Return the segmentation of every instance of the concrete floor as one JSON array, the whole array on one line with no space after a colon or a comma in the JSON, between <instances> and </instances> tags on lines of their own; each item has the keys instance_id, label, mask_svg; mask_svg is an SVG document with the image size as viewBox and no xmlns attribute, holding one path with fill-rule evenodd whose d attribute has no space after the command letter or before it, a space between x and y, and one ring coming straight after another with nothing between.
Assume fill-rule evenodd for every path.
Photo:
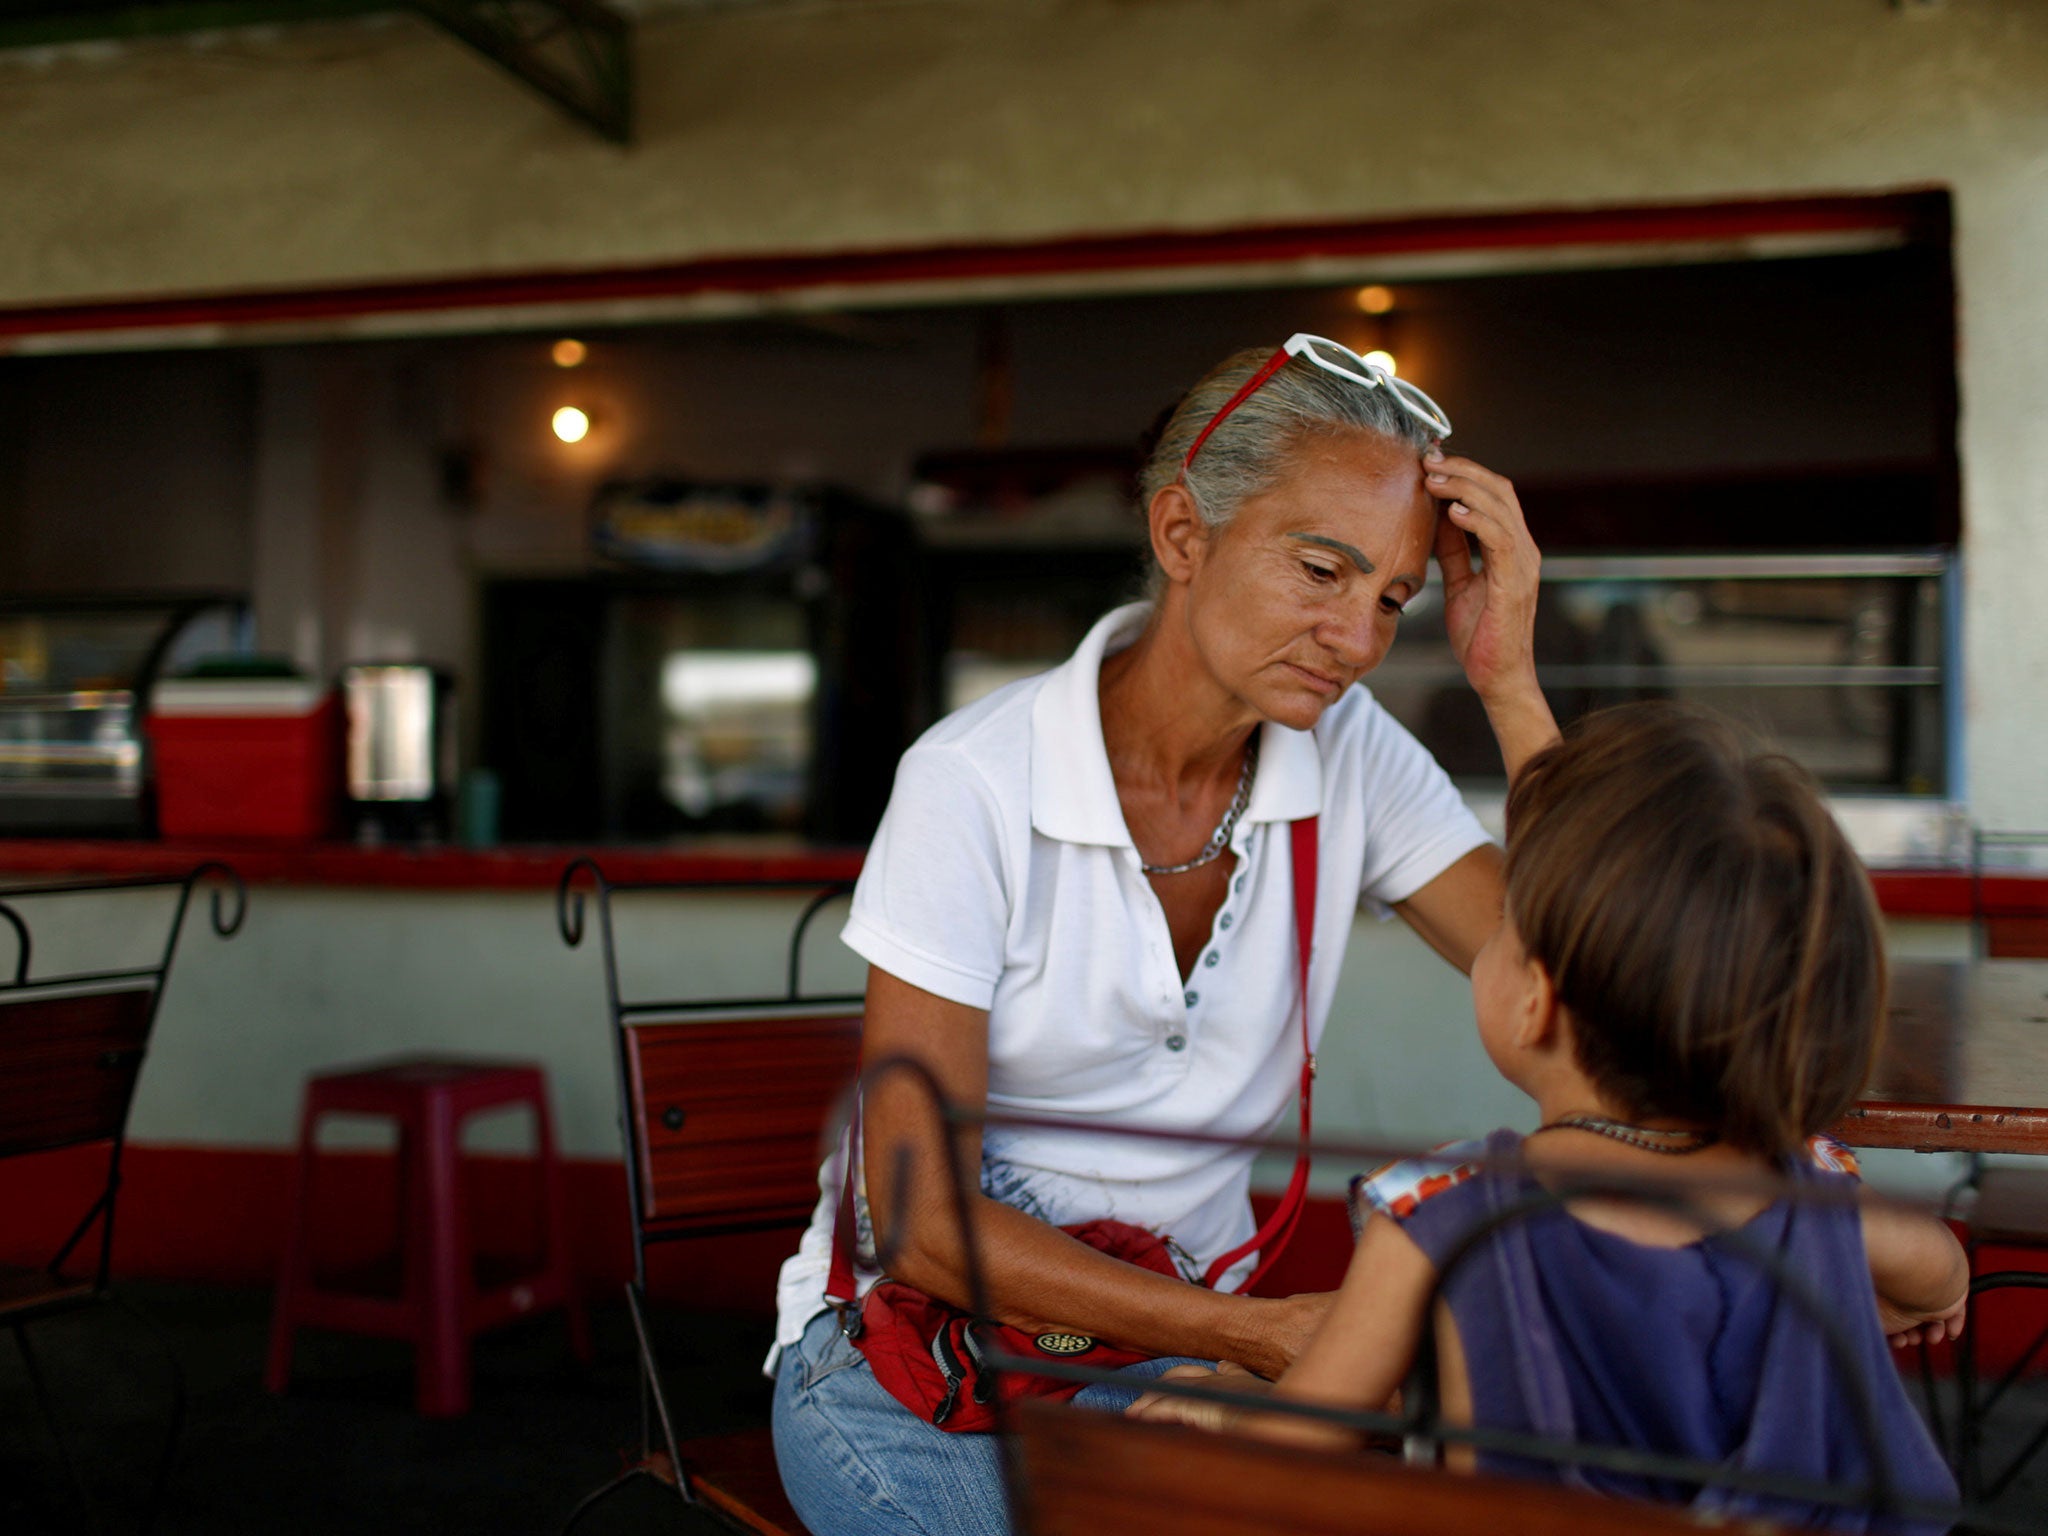
<instances>
[{"instance_id":1,"label":"concrete floor","mask_svg":"<svg viewBox=\"0 0 2048 1536\"><path fill-rule=\"evenodd\" d=\"M121 1292L134 1311L106 1307L38 1324L32 1335L102 1530L136 1530L169 1405L165 1342L186 1365L190 1413L158 1527L163 1536L358 1536L456 1536L460 1533L551 1536L582 1497L617 1471L637 1431L630 1334L622 1306L595 1307L596 1360L576 1365L559 1319L539 1319L477 1342L474 1411L459 1421L423 1421L413 1414L410 1350L391 1342L302 1333L289 1395L273 1399L259 1388L270 1298L264 1290L130 1283ZM664 1312L653 1320L682 1434L710 1434L765 1422L769 1387L757 1372L771 1332L767 1320ZM15 1536L77 1531L81 1525L17 1356L0 1365L0 1530ZM711 1531L717 1527L644 1483L619 1494L579 1526L577 1535ZM2016 1391L1987 1435L1994 1466L2048 1421L2048 1381L2037 1378ZM1999 1529L2048 1531L2048 1456L1998 1501Z\"/></svg>"}]
</instances>

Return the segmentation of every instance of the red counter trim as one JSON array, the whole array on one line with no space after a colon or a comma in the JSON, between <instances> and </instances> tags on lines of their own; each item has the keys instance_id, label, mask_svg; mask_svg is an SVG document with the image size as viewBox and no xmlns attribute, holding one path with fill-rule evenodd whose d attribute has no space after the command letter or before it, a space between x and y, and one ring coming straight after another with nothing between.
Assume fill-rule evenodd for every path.
<instances>
[{"instance_id":1,"label":"red counter trim","mask_svg":"<svg viewBox=\"0 0 2048 1536\"><path fill-rule=\"evenodd\" d=\"M860 872L863 850L822 848L758 849L713 846L671 849L640 847L518 847L490 849L363 847L347 844L287 845L268 843L84 840L0 840L0 874L11 876L114 876L182 874L207 859L227 863L251 883L434 889L531 889L552 887L571 859L591 857L614 883L681 881L741 885L771 881L826 883L853 880Z\"/></svg>"},{"instance_id":2,"label":"red counter trim","mask_svg":"<svg viewBox=\"0 0 2048 1536\"><path fill-rule=\"evenodd\" d=\"M1973 899L1972 880L1966 872L1945 870L1922 871L1873 871L1872 879L1881 908L1888 916L1969 919L1981 902L1981 910L2010 917L2048 917L2048 876L1997 874L1985 874Z\"/></svg>"},{"instance_id":3,"label":"red counter trim","mask_svg":"<svg viewBox=\"0 0 2048 1536\"><path fill-rule=\"evenodd\" d=\"M839 848L750 848L743 845L676 847L533 846L486 849L363 847L345 844L298 846L267 843L24 839L0 841L0 876L181 874L209 858L230 864L252 883L445 889L527 889L551 887L572 858L593 857L613 882L684 881L739 885L768 881L851 881L861 872L864 850ZM1873 880L1881 907L1890 916L1967 920L1972 912L1971 880L1965 872L1949 870L1874 871ZM1984 876L1980 893L1985 910L2007 915L2048 918L2048 876L1999 874Z\"/></svg>"}]
</instances>

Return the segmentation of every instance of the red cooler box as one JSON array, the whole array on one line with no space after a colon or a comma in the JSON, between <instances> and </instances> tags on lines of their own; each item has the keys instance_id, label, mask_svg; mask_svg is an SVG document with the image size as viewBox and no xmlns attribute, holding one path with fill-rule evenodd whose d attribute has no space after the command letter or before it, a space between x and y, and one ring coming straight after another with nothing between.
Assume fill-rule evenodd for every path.
<instances>
[{"instance_id":1,"label":"red cooler box","mask_svg":"<svg viewBox=\"0 0 2048 1536\"><path fill-rule=\"evenodd\" d=\"M154 761L160 832L167 837L314 841L333 835L338 804L341 760L340 715L333 691L314 681L287 678L233 679L168 679L154 689L147 726Z\"/></svg>"}]
</instances>

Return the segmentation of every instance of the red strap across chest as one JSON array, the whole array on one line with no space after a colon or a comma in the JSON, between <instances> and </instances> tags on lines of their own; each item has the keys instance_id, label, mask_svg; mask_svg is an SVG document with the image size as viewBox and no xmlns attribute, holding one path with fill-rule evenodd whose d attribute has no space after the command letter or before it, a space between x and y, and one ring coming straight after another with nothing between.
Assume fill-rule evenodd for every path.
<instances>
[{"instance_id":1,"label":"red strap across chest","mask_svg":"<svg viewBox=\"0 0 2048 1536\"><path fill-rule=\"evenodd\" d=\"M1287 1190L1266 1223L1247 1242L1215 1259L1205 1273L1203 1283L1214 1288L1231 1267L1255 1249L1262 1253L1257 1267L1237 1290L1248 1293L1271 1267L1291 1239L1305 1204L1310 1159L1308 1149L1312 1126L1312 1094L1316 1068L1310 1035L1309 1002L1309 972L1315 917L1317 877L1317 818L1312 817L1290 824L1302 1059L1299 1096L1300 1147Z\"/></svg>"}]
</instances>

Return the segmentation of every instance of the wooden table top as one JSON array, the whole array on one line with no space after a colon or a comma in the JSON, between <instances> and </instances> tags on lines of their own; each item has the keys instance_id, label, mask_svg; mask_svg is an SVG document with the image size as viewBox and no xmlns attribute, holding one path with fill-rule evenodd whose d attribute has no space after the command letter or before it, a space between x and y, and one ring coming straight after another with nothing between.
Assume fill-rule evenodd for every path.
<instances>
[{"instance_id":1,"label":"wooden table top","mask_svg":"<svg viewBox=\"0 0 2048 1536\"><path fill-rule=\"evenodd\" d=\"M1932 1151L2048 1153L2048 960L1979 960L1955 962L1900 961L1893 967L1891 1012L1886 1042L1865 1098L1834 1132L1850 1145Z\"/></svg>"}]
</instances>

